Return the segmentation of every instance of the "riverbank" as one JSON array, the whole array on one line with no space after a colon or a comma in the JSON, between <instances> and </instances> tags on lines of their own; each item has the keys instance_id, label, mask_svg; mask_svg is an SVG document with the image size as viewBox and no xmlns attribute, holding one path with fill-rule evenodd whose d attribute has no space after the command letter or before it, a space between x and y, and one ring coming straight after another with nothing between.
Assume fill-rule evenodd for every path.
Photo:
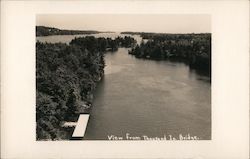
<instances>
[{"instance_id":1,"label":"riverbank","mask_svg":"<svg viewBox=\"0 0 250 159\"><path fill-rule=\"evenodd\" d=\"M128 49L124 48L120 48L114 53L110 52L105 54L105 62L107 66L105 68L105 74L95 90L91 111L91 116L89 120L86 132L83 140L108 140L108 136L115 135L122 136L128 133L134 136L141 136L145 135L150 137L159 137L165 134L178 138L180 134L189 134L197 137L202 140L211 140L211 84L209 81L209 77L199 74L195 71L190 70L188 66L182 62L177 62L165 60L160 61L156 60L147 60L137 58L128 54Z\"/></svg>"},{"instance_id":2,"label":"riverbank","mask_svg":"<svg viewBox=\"0 0 250 159\"><path fill-rule=\"evenodd\" d=\"M168 34L146 33L130 33L133 34L139 34L142 38L147 40L146 42L142 42L140 45L138 45L129 52L129 54L133 55L138 58L150 59L155 60L168 60L183 61L188 64L190 68L202 71L211 76L211 33L195 34Z\"/></svg>"},{"instance_id":3,"label":"riverbank","mask_svg":"<svg viewBox=\"0 0 250 159\"><path fill-rule=\"evenodd\" d=\"M130 47L136 42L133 38L127 37L123 38L119 37L115 39L107 38L95 38L91 36L76 38L71 41L70 44L60 43L43 43L37 42L36 45L36 109L37 133L37 140L55 140L70 139L70 134L72 134L73 128L71 127L66 128L61 126L66 122L76 122L79 114L88 113L93 101L93 91L95 90L97 83L103 78L105 65L104 58L104 53L108 50L114 51L118 49L118 47Z\"/></svg>"},{"instance_id":4,"label":"riverbank","mask_svg":"<svg viewBox=\"0 0 250 159\"><path fill-rule=\"evenodd\" d=\"M43 43L37 42L36 52L37 66L37 140L67 140L71 139L75 127L63 127L64 122L76 122L80 113L88 113L91 109L91 116L84 139L103 139L107 140L107 135L114 134L119 135L120 131L131 133L138 133L134 135L147 135L152 136L167 133L174 135L181 133L190 133L198 136L203 139L209 139L211 130L210 114L205 112L210 112L210 83L201 76L190 70L181 62L173 62L166 60L143 60L127 54L131 47L135 48L135 40L123 37L118 34L112 35L105 38L89 37L73 38L66 43ZM94 71L101 67L99 74ZM115 53L106 53L108 50ZM95 94L95 98L93 101L93 94ZM105 68L105 79L104 76L104 66ZM198 95L200 98L193 98ZM138 131L138 125L140 125L140 129ZM148 40L144 40L144 45L147 41ZM103 61L104 65L99 64ZM62 39L67 36L61 36Z\"/></svg>"}]
</instances>

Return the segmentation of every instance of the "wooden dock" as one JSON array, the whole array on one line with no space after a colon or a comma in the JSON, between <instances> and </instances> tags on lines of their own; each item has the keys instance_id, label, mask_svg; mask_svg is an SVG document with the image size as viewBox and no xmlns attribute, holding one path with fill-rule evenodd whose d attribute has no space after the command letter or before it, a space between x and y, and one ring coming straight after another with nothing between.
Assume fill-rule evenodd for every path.
<instances>
[{"instance_id":1,"label":"wooden dock","mask_svg":"<svg viewBox=\"0 0 250 159\"><path fill-rule=\"evenodd\" d=\"M72 136L73 140L75 138L82 138L84 137L87 126L88 121L89 117L89 114L80 114L75 128Z\"/></svg>"}]
</instances>

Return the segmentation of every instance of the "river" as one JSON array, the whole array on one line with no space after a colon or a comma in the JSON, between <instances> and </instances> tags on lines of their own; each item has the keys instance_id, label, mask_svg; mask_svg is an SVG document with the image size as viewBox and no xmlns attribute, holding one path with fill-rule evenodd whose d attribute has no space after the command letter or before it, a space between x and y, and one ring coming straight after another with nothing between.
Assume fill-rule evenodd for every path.
<instances>
[{"instance_id":1,"label":"river","mask_svg":"<svg viewBox=\"0 0 250 159\"><path fill-rule=\"evenodd\" d=\"M189 69L187 65L181 62L161 61L138 59L133 56L128 54L128 49L124 48L120 48L115 52L109 52L105 54L105 74L102 80L100 81L94 94L94 99L84 139L89 140L108 140L108 137L113 136L122 137L119 139L126 139L126 135L133 137L141 137L145 136L150 137L163 137L165 134L169 140L169 136L179 139L180 136L191 136L201 140L207 140L211 139L211 84L207 76L199 74L195 71Z\"/></svg>"}]
</instances>

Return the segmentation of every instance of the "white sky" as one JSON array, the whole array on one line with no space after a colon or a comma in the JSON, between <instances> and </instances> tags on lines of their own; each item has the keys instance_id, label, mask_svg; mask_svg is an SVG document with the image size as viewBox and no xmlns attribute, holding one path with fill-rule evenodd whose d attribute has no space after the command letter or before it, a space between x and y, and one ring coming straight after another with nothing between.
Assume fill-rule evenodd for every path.
<instances>
[{"instance_id":1,"label":"white sky","mask_svg":"<svg viewBox=\"0 0 250 159\"><path fill-rule=\"evenodd\" d=\"M186 14L180 15L175 14L171 15L172 14L164 15L138 15L120 14L122 15L116 14L98 14L90 15L92 14L87 15L87 14L82 15L78 14L64 14L66 15L58 14L47 14L45 15L37 15L36 20L36 25L40 25L59 28L62 29L92 30L103 31L114 31L118 32L125 31L151 32L168 33L198 33L211 32L211 19L210 15L190 15Z\"/></svg>"}]
</instances>

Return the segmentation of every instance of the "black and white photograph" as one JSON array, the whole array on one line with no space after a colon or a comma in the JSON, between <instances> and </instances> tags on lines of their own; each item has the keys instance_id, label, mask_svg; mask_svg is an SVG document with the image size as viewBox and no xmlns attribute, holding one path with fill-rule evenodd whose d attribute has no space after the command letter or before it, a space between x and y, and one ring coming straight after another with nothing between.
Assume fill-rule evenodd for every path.
<instances>
[{"instance_id":1,"label":"black and white photograph","mask_svg":"<svg viewBox=\"0 0 250 159\"><path fill-rule=\"evenodd\" d=\"M36 140L43 140L211 140L211 37L211 15L114 15L78 15L42 14L36 16Z\"/></svg>"},{"instance_id":2,"label":"black and white photograph","mask_svg":"<svg viewBox=\"0 0 250 159\"><path fill-rule=\"evenodd\" d=\"M1 0L0 9L1 95L0 128L0 158L7 159L139 159L249 159L249 96L249 78L250 4L248 0L233 1L187 0L183 1L163 0L128 0L124 1L102 0L78 0L74 1L64 0Z\"/></svg>"}]
</instances>

